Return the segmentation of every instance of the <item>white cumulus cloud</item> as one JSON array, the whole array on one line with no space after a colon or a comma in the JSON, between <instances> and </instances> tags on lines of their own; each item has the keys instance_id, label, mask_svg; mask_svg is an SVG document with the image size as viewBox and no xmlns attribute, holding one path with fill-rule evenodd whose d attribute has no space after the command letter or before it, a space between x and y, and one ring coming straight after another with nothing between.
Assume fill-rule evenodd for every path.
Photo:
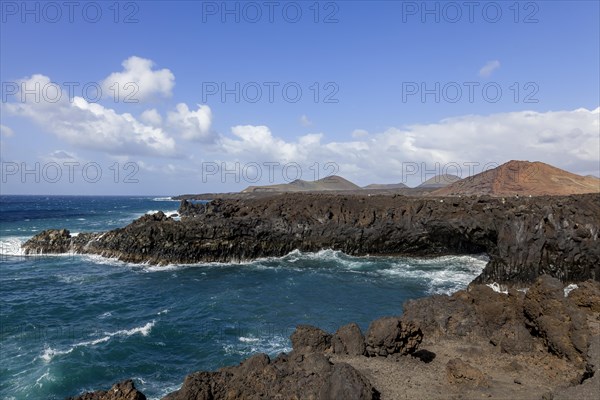
<instances>
[{"instance_id":1,"label":"white cumulus cloud","mask_svg":"<svg viewBox=\"0 0 600 400\"><path fill-rule=\"evenodd\" d=\"M178 132L185 140L204 141L210 140L212 136L210 131L212 120L212 112L209 106L203 105L198 105L198 109L194 111L190 110L187 105L183 103L179 103L176 107L176 110L168 113L167 119L169 126Z\"/></svg>"},{"instance_id":2,"label":"white cumulus cloud","mask_svg":"<svg viewBox=\"0 0 600 400\"><path fill-rule=\"evenodd\" d=\"M281 162L285 163L292 162L302 162L306 161L310 158L310 154L320 150L322 134L311 134L302 136L295 142L287 142L283 139L274 137L267 126L259 126L245 125L232 127L231 131L235 138L231 138L223 136L220 141L220 148L226 155L235 156L248 161L256 161Z\"/></svg>"},{"instance_id":3,"label":"white cumulus cloud","mask_svg":"<svg viewBox=\"0 0 600 400\"><path fill-rule=\"evenodd\" d=\"M156 109L148 109L150 110L145 110L140 116L140 118L144 123L157 127L161 125L162 123L162 118L161 116Z\"/></svg>"},{"instance_id":4,"label":"white cumulus cloud","mask_svg":"<svg viewBox=\"0 0 600 400\"><path fill-rule=\"evenodd\" d=\"M114 72L102 81L102 89L104 94L110 97L116 97L115 101L122 102L138 102L147 100L157 96L167 97L171 96L175 81L174 74L168 69L153 70L154 62L151 60L135 56L131 56L122 63L123 71L119 72Z\"/></svg>"},{"instance_id":5,"label":"white cumulus cloud","mask_svg":"<svg viewBox=\"0 0 600 400\"><path fill-rule=\"evenodd\" d=\"M526 111L502 113L487 115L468 115L446 119L430 124L419 124L398 128L391 128L381 132L358 137L351 141L325 141L322 134L305 135L294 140L288 140L275 136L267 126L236 126L232 128L233 137L221 137L219 143L223 159L234 159L243 161L288 163L295 162L308 166L318 163L334 162L339 167L338 174L361 183L404 181L407 164L417 164L421 173L430 174L425 178L430 178L448 165L459 165L464 176L470 172L479 173L486 164L495 166L513 159L541 161L578 173L596 172L600 161L599 110L581 110L540 112ZM407 183L420 183L422 176L416 176L416 182Z\"/></svg>"},{"instance_id":6,"label":"white cumulus cloud","mask_svg":"<svg viewBox=\"0 0 600 400\"><path fill-rule=\"evenodd\" d=\"M176 156L175 141L165 133L162 129L147 125L137 120L129 113L119 113L114 110L95 103L90 103L79 96L69 100L65 91L58 101L54 102L45 100L43 96L37 102L33 97L25 98L25 101L5 104L8 112L28 118L65 141L78 147L102 151L112 155L127 154L164 156ZM41 75L35 75L24 80L26 87L34 87L37 82L43 87L51 82L47 76Z\"/></svg>"},{"instance_id":7,"label":"white cumulus cloud","mask_svg":"<svg viewBox=\"0 0 600 400\"><path fill-rule=\"evenodd\" d=\"M364 137L369 135L369 132L363 129L355 129L352 133L352 137L355 138L359 138Z\"/></svg>"}]
</instances>

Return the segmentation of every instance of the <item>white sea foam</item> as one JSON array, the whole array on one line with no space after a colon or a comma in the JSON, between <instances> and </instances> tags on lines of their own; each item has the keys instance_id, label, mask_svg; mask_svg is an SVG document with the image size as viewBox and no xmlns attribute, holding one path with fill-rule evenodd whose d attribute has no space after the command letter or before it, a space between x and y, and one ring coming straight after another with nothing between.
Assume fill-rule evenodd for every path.
<instances>
[{"instance_id":1,"label":"white sea foam","mask_svg":"<svg viewBox=\"0 0 600 400\"><path fill-rule=\"evenodd\" d=\"M166 387L162 386L158 388L157 389L159 393L157 397L148 397L148 400L159 400L166 396L167 395L180 389L181 387L181 383L178 383L173 385L167 386Z\"/></svg>"},{"instance_id":2,"label":"white sea foam","mask_svg":"<svg viewBox=\"0 0 600 400\"><path fill-rule=\"evenodd\" d=\"M576 284L570 284L564 288L564 297L568 297L569 293L574 290L578 288L578 285Z\"/></svg>"},{"instance_id":3,"label":"white sea foam","mask_svg":"<svg viewBox=\"0 0 600 400\"><path fill-rule=\"evenodd\" d=\"M111 338L120 336L127 337L137 334L141 334L143 336L147 336L150 334L151 330L155 324L155 320L150 321L143 326L134 328L127 330L120 330L113 332L104 332L104 336L92 340L79 342L64 350L58 350L46 345L45 345L44 349L39 357L46 362L50 362L54 357L71 353L75 348L94 346L98 344L108 342Z\"/></svg>"},{"instance_id":4,"label":"white sea foam","mask_svg":"<svg viewBox=\"0 0 600 400\"><path fill-rule=\"evenodd\" d=\"M499 293L508 294L508 290L502 285L501 285L496 282L495 282L485 285L489 287L492 289L496 292Z\"/></svg>"},{"instance_id":5,"label":"white sea foam","mask_svg":"<svg viewBox=\"0 0 600 400\"><path fill-rule=\"evenodd\" d=\"M96 264L113 266L122 267L136 268L143 267L149 265L148 262L142 263L134 263L122 261L116 258L112 257L107 257L99 255L93 254L81 254L80 256L85 260Z\"/></svg>"},{"instance_id":6,"label":"white sea foam","mask_svg":"<svg viewBox=\"0 0 600 400\"><path fill-rule=\"evenodd\" d=\"M147 384L146 383L146 382L143 378L139 377L138 377L131 378L135 381L138 381L143 385Z\"/></svg>"},{"instance_id":7,"label":"white sea foam","mask_svg":"<svg viewBox=\"0 0 600 400\"><path fill-rule=\"evenodd\" d=\"M154 200L153 201L178 201L180 200L176 200L171 197L157 197L152 199Z\"/></svg>"},{"instance_id":8,"label":"white sea foam","mask_svg":"<svg viewBox=\"0 0 600 400\"><path fill-rule=\"evenodd\" d=\"M142 335L143 336L148 336L155 324L155 320L151 320L153 321L147 323L143 326L142 327L138 327L128 330L120 330L113 333L109 333L107 334L111 337L121 335L126 336L130 336L138 333Z\"/></svg>"},{"instance_id":9,"label":"white sea foam","mask_svg":"<svg viewBox=\"0 0 600 400\"><path fill-rule=\"evenodd\" d=\"M233 262L216 262L189 264L150 265L146 263L133 263L123 262L113 258L108 258L97 255L81 255L93 263L136 268L141 267L143 272L164 272L196 267L230 267L234 265L247 265L252 268L263 269L283 268L304 271L306 267L291 266L300 261L330 261L335 263L336 267L348 272L373 276L386 276L398 279L406 279L425 280L429 287L427 291L431 294L450 294L466 287L484 268L488 260L487 256L446 256L430 258L380 257L356 257L347 255L343 252L330 249L326 249L315 252L303 252L295 250L282 257L269 257L252 260Z\"/></svg>"},{"instance_id":10,"label":"white sea foam","mask_svg":"<svg viewBox=\"0 0 600 400\"><path fill-rule=\"evenodd\" d=\"M180 220L179 213L178 215L178 210L166 210L168 211L160 210L150 210L146 212L146 215L152 215L157 213L161 211L168 217L170 217L174 219L175 220Z\"/></svg>"},{"instance_id":11,"label":"white sea foam","mask_svg":"<svg viewBox=\"0 0 600 400\"><path fill-rule=\"evenodd\" d=\"M51 375L49 370L45 370L47 371L43 374L37 379L36 378L35 386L37 386L41 388L43 385L43 381L55 382L55 378Z\"/></svg>"},{"instance_id":12,"label":"white sea foam","mask_svg":"<svg viewBox=\"0 0 600 400\"><path fill-rule=\"evenodd\" d=\"M237 339L241 342L248 343L252 343L259 342L260 340L259 338L251 337L242 337L244 336L240 337Z\"/></svg>"},{"instance_id":13,"label":"white sea foam","mask_svg":"<svg viewBox=\"0 0 600 400\"><path fill-rule=\"evenodd\" d=\"M399 279L411 279L419 281L423 280L428 283L428 294L451 294L466 287L476 276L480 274L487 263L481 257L463 256L445 256L436 258L420 259L412 258L394 263L392 267L372 272L375 274L384 275Z\"/></svg>"},{"instance_id":14,"label":"white sea foam","mask_svg":"<svg viewBox=\"0 0 600 400\"><path fill-rule=\"evenodd\" d=\"M292 350L289 339L282 335L267 336L267 335L257 337L255 336L250 335L238 337L238 343L228 343L223 345L223 348L227 354L234 355L239 355L245 357L258 353L265 353L273 356L283 352L289 352Z\"/></svg>"},{"instance_id":15,"label":"white sea foam","mask_svg":"<svg viewBox=\"0 0 600 400\"><path fill-rule=\"evenodd\" d=\"M19 256L24 255L23 251L21 247L29 237L19 236L14 236L10 237L4 237L0 242L0 255Z\"/></svg>"},{"instance_id":16,"label":"white sea foam","mask_svg":"<svg viewBox=\"0 0 600 400\"><path fill-rule=\"evenodd\" d=\"M199 266L196 264L189 265L175 264L169 264L167 265L148 265L148 266L144 268L144 272L159 272L174 271L188 267L193 266Z\"/></svg>"},{"instance_id":17,"label":"white sea foam","mask_svg":"<svg viewBox=\"0 0 600 400\"><path fill-rule=\"evenodd\" d=\"M148 215L150 215L155 214L161 211L167 216L172 216L179 213L178 212L177 210L166 210L168 211L161 210L150 210L145 213Z\"/></svg>"},{"instance_id":18,"label":"white sea foam","mask_svg":"<svg viewBox=\"0 0 600 400\"><path fill-rule=\"evenodd\" d=\"M57 277L58 281L63 283L72 284L83 284L87 278L87 276L82 274L78 275L70 275L59 274Z\"/></svg>"},{"instance_id":19,"label":"white sea foam","mask_svg":"<svg viewBox=\"0 0 600 400\"><path fill-rule=\"evenodd\" d=\"M423 280L429 285L428 294L450 294L467 287L470 282L481 273L488 261L487 255L465 256L446 256L430 258L421 258L365 256L361 257L350 256L340 251L327 249L316 252L303 252L295 250L282 257L267 257L254 260L221 263L217 262L189 264L172 264L161 266L153 265L143 268L143 272L153 272L176 271L181 269L203 267L231 267L235 265L246 265L250 268L265 270L283 268L300 272L308 270L306 266L298 266L299 261L314 261L314 267L308 267L312 271L318 271L318 267L324 262L334 263L336 268L347 272L376 277L384 276L389 278Z\"/></svg>"},{"instance_id":20,"label":"white sea foam","mask_svg":"<svg viewBox=\"0 0 600 400\"><path fill-rule=\"evenodd\" d=\"M76 347L72 347L67 350L62 351L51 348L53 347L46 346L45 347L40 357L41 358L46 362L50 362L54 357L58 355L62 355L71 353L74 349Z\"/></svg>"},{"instance_id":21,"label":"white sea foam","mask_svg":"<svg viewBox=\"0 0 600 400\"><path fill-rule=\"evenodd\" d=\"M36 257L42 256L47 257L52 257L71 256L77 254L73 252L59 253L53 254L39 253L33 253L25 254L21 246L29 239L32 237L28 236L22 236L16 237L4 237L0 242L0 255L11 256Z\"/></svg>"}]
</instances>

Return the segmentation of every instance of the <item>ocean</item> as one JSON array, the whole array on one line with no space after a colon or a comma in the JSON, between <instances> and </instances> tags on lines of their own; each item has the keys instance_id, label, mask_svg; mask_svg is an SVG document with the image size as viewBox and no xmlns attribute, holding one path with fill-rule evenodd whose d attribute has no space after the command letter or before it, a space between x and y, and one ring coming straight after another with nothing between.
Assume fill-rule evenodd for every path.
<instances>
[{"instance_id":1,"label":"ocean","mask_svg":"<svg viewBox=\"0 0 600 400\"><path fill-rule=\"evenodd\" d=\"M94 256L70 254L47 256L22 256L19 246L36 233L49 228L68 228L72 233L108 230L121 227L145 214L156 212L175 213L179 203L166 197L0 196L0 399L62 399L88 391L108 388L115 382L129 378L151 399L157 399L180 386L186 374L199 370L212 370L237 363L259 351L273 356L291 350L290 335L297 324L311 324L332 332L344 324L356 321L365 332L370 322L378 317L401 314L403 301L438 293L449 294L463 288L480 273L486 263L485 256L450 256L426 259L398 257L353 257L331 250L309 253L293 252L283 257L262 259L247 263L178 265L162 267L126 263Z\"/></svg>"}]
</instances>

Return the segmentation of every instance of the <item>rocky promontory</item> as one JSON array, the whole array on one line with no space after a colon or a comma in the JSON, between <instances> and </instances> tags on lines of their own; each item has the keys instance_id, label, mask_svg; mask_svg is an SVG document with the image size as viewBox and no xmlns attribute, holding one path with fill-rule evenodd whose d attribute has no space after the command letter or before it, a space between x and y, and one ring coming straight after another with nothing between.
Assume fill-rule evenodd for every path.
<instances>
[{"instance_id":1,"label":"rocky promontory","mask_svg":"<svg viewBox=\"0 0 600 400\"><path fill-rule=\"evenodd\" d=\"M313 251L330 248L352 255L392 255L427 256L486 253L490 260L477 282L529 283L542 274L554 276L564 282L577 282L589 279L600 280L600 249L598 245L600 196L596 194L505 198L485 197L414 198L397 195L360 195L289 193L249 199L214 200L206 204L193 204L184 200L180 207L181 220L177 221L160 213L144 216L125 227L102 233L83 233L73 237L65 230L49 230L38 234L23 245L23 251L28 254L75 252L101 255L129 262L159 264L237 261L284 255L294 250Z\"/></svg>"}]
</instances>

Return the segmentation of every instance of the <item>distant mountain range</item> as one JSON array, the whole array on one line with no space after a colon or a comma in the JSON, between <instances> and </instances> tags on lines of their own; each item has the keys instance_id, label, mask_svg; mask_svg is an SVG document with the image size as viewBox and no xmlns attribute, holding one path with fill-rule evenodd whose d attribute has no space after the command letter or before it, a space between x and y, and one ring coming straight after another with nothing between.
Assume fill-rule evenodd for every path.
<instances>
[{"instance_id":1,"label":"distant mountain range","mask_svg":"<svg viewBox=\"0 0 600 400\"><path fill-rule=\"evenodd\" d=\"M333 191L353 193L359 192L394 193L415 196L429 195L434 196L464 196L483 195L500 196L523 195L564 195L600 192L600 179L593 176L582 176L574 174L541 162L516 161L512 160L498 167L464 179L454 175L445 174L436 176L424 182L416 188L411 188L402 183L388 184L371 184L362 188L342 177L334 175L314 181L296 180L290 183L262 186L251 186L240 192L244 194L259 195L265 193L310 192L329 192ZM184 195L180 198L193 198L198 197L193 195Z\"/></svg>"},{"instance_id":2,"label":"distant mountain range","mask_svg":"<svg viewBox=\"0 0 600 400\"><path fill-rule=\"evenodd\" d=\"M434 177L429 179L417 187L419 188L443 188L462 179L459 176L447 174L442 175L438 175Z\"/></svg>"},{"instance_id":3,"label":"distant mountain range","mask_svg":"<svg viewBox=\"0 0 600 400\"><path fill-rule=\"evenodd\" d=\"M371 184L361 188L357 185L342 177L334 175L314 181L296 180L287 184L281 184L261 186L251 186L243 190L242 193L299 192L328 191L360 191L364 190L371 191L390 191L440 188L461 179L453 175L442 175L436 176L428 180L416 188L411 188L402 183L386 184Z\"/></svg>"},{"instance_id":4,"label":"distant mountain range","mask_svg":"<svg viewBox=\"0 0 600 400\"><path fill-rule=\"evenodd\" d=\"M404 189L409 188L408 186L402 183L397 183L395 184L371 184L363 187L363 189L372 190L381 190L400 189Z\"/></svg>"},{"instance_id":5,"label":"distant mountain range","mask_svg":"<svg viewBox=\"0 0 600 400\"><path fill-rule=\"evenodd\" d=\"M251 186L243 190L242 193L271 192L301 192L324 191L349 191L362 190L359 186L339 176L333 175L314 181L296 180L287 184L281 184L262 186Z\"/></svg>"}]
</instances>

